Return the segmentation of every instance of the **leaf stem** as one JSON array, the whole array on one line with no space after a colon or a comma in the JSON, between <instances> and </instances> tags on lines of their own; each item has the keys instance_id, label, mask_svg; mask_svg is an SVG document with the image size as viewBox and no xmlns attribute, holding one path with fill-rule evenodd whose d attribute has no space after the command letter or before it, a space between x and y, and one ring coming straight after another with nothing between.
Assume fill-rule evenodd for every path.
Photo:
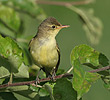
<instances>
[{"instance_id":1,"label":"leaf stem","mask_svg":"<svg viewBox=\"0 0 110 100\"><path fill-rule=\"evenodd\" d=\"M12 84L13 79L13 75L12 71L10 75L10 79L8 83L8 84Z\"/></svg>"},{"instance_id":2,"label":"leaf stem","mask_svg":"<svg viewBox=\"0 0 110 100\"><path fill-rule=\"evenodd\" d=\"M66 72L69 73L73 70L73 66Z\"/></svg>"}]
</instances>

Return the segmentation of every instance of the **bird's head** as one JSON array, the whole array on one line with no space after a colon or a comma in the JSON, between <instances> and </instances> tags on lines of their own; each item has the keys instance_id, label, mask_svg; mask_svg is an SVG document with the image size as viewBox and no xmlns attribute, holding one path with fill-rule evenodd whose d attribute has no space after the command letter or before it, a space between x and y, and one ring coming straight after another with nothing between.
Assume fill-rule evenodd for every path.
<instances>
[{"instance_id":1,"label":"bird's head","mask_svg":"<svg viewBox=\"0 0 110 100\"><path fill-rule=\"evenodd\" d=\"M50 17L46 19L39 25L38 30L38 34L41 35L46 36L55 37L62 28L65 28L70 26L68 25L63 25L58 22L55 18L51 17Z\"/></svg>"}]
</instances>

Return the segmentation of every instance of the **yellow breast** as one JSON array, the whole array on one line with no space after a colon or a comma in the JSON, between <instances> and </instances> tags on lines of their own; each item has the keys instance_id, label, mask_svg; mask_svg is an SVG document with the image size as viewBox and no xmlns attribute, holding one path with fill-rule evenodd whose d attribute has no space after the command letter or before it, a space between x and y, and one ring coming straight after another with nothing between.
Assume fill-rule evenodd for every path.
<instances>
[{"instance_id":1,"label":"yellow breast","mask_svg":"<svg viewBox=\"0 0 110 100\"><path fill-rule=\"evenodd\" d=\"M37 43L39 42L35 43L33 43L37 45L33 46L35 48L32 48L31 53L31 54L33 58L35 63L40 67L48 67L52 68L55 67L58 61L58 54L56 46L56 42L55 39L53 40L54 39L50 40L44 41L44 43L39 43L41 42Z\"/></svg>"}]
</instances>

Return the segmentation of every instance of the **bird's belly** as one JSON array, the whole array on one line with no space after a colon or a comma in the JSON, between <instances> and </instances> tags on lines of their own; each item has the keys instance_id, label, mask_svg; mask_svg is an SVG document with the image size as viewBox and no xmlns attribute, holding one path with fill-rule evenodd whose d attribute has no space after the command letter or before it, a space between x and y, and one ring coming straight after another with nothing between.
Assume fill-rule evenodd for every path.
<instances>
[{"instance_id":1,"label":"bird's belly","mask_svg":"<svg viewBox=\"0 0 110 100\"><path fill-rule=\"evenodd\" d=\"M36 61L35 62L39 65L41 65L38 67L47 67L51 68L55 67L58 61L58 53L56 48L46 47L48 46L42 46L42 47L35 51L34 55L33 56Z\"/></svg>"}]
</instances>

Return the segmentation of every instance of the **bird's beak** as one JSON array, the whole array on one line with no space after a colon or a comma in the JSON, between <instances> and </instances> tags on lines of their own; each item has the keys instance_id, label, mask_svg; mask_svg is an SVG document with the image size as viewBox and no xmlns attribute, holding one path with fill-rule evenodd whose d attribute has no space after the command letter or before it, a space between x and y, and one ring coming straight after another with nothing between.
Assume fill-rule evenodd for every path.
<instances>
[{"instance_id":1,"label":"bird's beak","mask_svg":"<svg viewBox=\"0 0 110 100\"><path fill-rule=\"evenodd\" d=\"M70 27L69 25L64 25L57 27L57 29L60 29Z\"/></svg>"}]
</instances>

